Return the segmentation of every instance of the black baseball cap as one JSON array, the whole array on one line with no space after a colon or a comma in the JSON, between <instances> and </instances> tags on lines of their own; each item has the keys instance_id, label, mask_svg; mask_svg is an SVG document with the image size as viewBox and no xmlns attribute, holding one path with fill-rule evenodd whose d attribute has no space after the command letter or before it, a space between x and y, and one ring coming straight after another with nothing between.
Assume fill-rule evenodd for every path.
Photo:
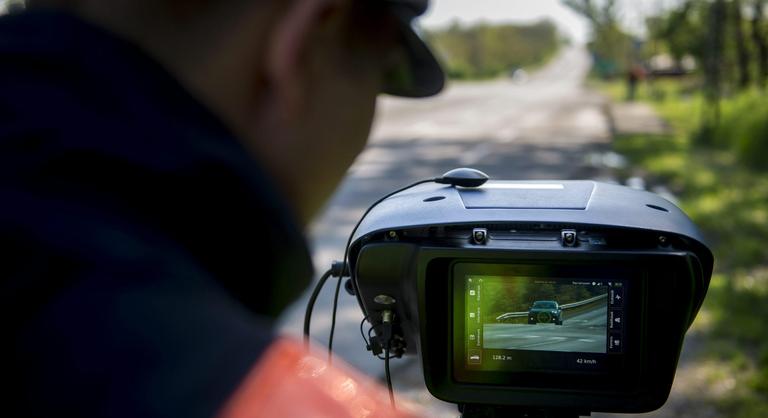
<instances>
[{"instance_id":1,"label":"black baseball cap","mask_svg":"<svg viewBox=\"0 0 768 418\"><path fill-rule=\"evenodd\" d=\"M403 48L403 59L395 66L388 71L385 79L383 92L390 95L415 98L432 96L438 93L443 89L445 82L445 75L443 70L432 52L416 32L412 24L414 19L421 15L427 10L429 0L383 0L388 8L397 18L401 40L400 44Z\"/></svg>"}]
</instances>

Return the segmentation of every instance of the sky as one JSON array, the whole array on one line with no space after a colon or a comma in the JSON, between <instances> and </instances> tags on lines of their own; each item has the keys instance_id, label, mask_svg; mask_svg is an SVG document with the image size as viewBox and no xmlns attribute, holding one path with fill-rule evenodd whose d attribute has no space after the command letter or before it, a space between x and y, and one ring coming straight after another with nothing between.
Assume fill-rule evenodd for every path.
<instances>
[{"instance_id":1,"label":"sky","mask_svg":"<svg viewBox=\"0 0 768 418\"><path fill-rule=\"evenodd\" d=\"M427 28L443 27L456 20L463 24L470 24L482 21L493 23L520 22L530 22L539 20L543 18L549 18L557 25L563 35L567 36L577 43L583 43L588 40L590 31L589 25L585 19L562 4L560 0L432 0L427 14L421 18L420 24ZM624 29L641 36L645 33L644 17L656 11L668 8L679 0L617 0L618 15Z\"/></svg>"},{"instance_id":2,"label":"sky","mask_svg":"<svg viewBox=\"0 0 768 418\"><path fill-rule=\"evenodd\" d=\"M547 18L555 22L563 35L567 36L578 43L584 43L589 37L589 26L585 19L561 4L560 0L432 0L428 12L420 20L420 24L426 28L444 27L456 20L463 24L471 24L483 21L491 23L522 22L531 22Z\"/></svg>"}]
</instances>

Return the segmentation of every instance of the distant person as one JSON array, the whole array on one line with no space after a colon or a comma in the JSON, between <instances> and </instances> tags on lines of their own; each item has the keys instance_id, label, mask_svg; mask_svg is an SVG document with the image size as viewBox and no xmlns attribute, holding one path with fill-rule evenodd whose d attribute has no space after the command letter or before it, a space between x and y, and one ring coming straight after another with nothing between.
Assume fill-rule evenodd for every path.
<instances>
[{"instance_id":1,"label":"distant person","mask_svg":"<svg viewBox=\"0 0 768 418\"><path fill-rule=\"evenodd\" d=\"M376 416L399 416L360 385L355 392L338 392L346 372L307 361L300 345L274 337L273 320L308 285L313 271L302 230L323 204L366 142L379 92L415 97L435 94L443 87L443 74L431 54L410 28L410 21L425 11L427 0L31 0L26 11L0 18L0 238L3 250L2 279L5 382L3 417L260 417L357 416L372 409Z\"/></svg>"},{"instance_id":2,"label":"distant person","mask_svg":"<svg viewBox=\"0 0 768 418\"><path fill-rule=\"evenodd\" d=\"M640 81L644 80L645 76L645 70L643 66L639 64L635 63L629 68L627 75L627 101L634 101L636 97L637 87Z\"/></svg>"}]
</instances>

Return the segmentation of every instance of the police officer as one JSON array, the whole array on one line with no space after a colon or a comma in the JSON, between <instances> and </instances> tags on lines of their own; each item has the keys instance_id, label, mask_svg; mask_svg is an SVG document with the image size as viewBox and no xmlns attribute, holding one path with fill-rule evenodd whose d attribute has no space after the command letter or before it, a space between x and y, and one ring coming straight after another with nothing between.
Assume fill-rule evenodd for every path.
<instances>
[{"instance_id":1,"label":"police officer","mask_svg":"<svg viewBox=\"0 0 768 418\"><path fill-rule=\"evenodd\" d=\"M3 416L82 417L396 416L381 399L382 391L345 368L331 368L296 345L274 336L272 320L307 284L313 274L302 230L336 185L366 141L379 92L416 97L436 94L443 86L443 76L435 60L410 27L411 20L424 12L427 0L29 0L25 11L0 18L0 229L4 379Z\"/></svg>"}]
</instances>

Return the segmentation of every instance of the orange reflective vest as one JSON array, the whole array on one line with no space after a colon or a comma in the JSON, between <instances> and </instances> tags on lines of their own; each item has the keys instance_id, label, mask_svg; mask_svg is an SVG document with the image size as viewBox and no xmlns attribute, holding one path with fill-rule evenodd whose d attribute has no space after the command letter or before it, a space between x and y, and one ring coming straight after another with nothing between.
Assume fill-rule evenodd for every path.
<instances>
[{"instance_id":1,"label":"orange reflective vest","mask_svg":"<svg viewBox=\"0 0 768 418\"><path fill-rule=\"evenodd\" d=\"M303 344L287 339L279 339L268 348L254 369L249 373L221 411L217 418L276 418L280 417L321 418L408 418L420 416L413 407L399 402L397 410L390 406L387 389L339 361L329 365L324 355L313 354L304 349Z\"/></svg>"}]
</instances>

